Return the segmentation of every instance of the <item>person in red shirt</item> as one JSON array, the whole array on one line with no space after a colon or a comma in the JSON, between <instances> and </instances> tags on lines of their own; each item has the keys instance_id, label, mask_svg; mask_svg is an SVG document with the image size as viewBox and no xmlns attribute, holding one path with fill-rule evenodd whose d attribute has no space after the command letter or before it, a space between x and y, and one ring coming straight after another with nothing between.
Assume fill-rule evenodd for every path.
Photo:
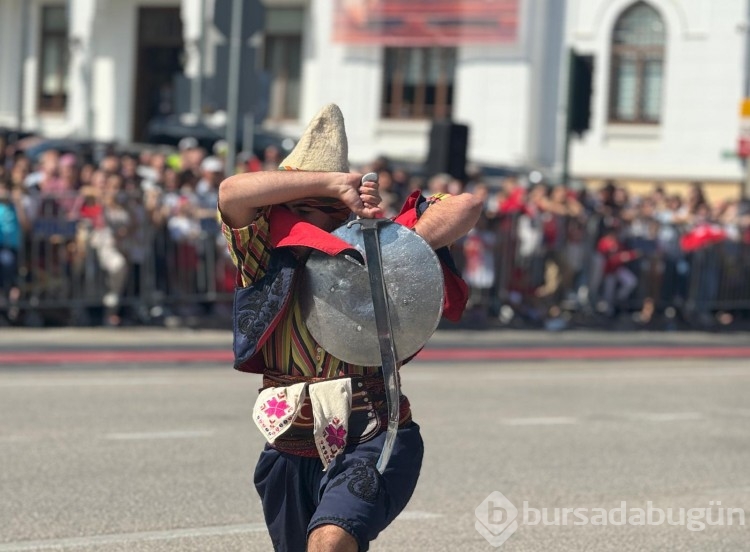
<instances>
[{"instance_id":1,"label":"person in red shirt","mask_svg":"<svg viewBox=\"0 0 750 552\"><path fill-rule=\"evenodd\" d=\"M597 243L597 252L603 257L604 263L603 295L606 303L605 309L608 315L614 314L616 305L627 299L638 283L637 278L626 265L640 256L637 251L627 249L619 239L617 227L610 227L605 230L604 234Z\"/></svg>"}]
</instances>

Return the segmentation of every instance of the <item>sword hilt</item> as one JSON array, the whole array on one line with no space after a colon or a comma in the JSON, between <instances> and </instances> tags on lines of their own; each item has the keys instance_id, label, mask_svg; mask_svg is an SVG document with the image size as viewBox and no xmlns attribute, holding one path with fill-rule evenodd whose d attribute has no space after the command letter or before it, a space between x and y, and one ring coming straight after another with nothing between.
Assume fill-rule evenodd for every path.
<instances>
[{"instance_id":1,"label":"sword hilt","mask_svg":"<svg viewBox=\"0 0 750 552\"><path fill-rule=\"evenodd\" d=\"M366 182L378 182L378 177L377 173L373 172L369 172L362 176L361 183L363 184Z\"/></svg>"},{"instance_id":2,"label":"sword hilt","mask_svg":"<svg viewBox=\"0 0 750 552\"><path fill-rule=\"evenodd\" d=\"M347 228L350 228L355 225L360 225L363 231L373 229L377 230L379 226L393 222L383 218L375 219L377 218L358 218L347 223Z\"/></svg>"},{"instance_id":3,"label":"sword hilt","mask_svg":"<svg viewBox=\"0 0 750 552\"><path fill-rule=\"evenodd\" d=\"M378 183L378 177L377 173L373 172L369 172L362 176L361 180L361 184L364 184L366 182L373 182ZM352 224L351 222L347 224L347 228L351 228ZM360 220L361 216L357 215L356 220Z\"/></svg>"}]
</instances>

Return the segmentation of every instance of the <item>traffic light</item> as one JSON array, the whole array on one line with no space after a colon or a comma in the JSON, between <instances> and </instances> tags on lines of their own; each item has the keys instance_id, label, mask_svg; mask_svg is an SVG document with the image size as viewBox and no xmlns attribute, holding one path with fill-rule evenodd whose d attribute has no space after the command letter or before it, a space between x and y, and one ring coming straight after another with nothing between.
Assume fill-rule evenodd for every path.
<instances>
[{"instance_id":1,"label":"traffic light","mask_svg":"<svg viewBox=\"0 0 750 552\"><path fill-rule=\"evenodd\" d=\"M582 136L584 132L588 130L590 125L592 86L593 82L594 62L593 55L580 55L571 50L570 59L568 117L568 126L569 132Z\"/></svg>"}]
</instances>

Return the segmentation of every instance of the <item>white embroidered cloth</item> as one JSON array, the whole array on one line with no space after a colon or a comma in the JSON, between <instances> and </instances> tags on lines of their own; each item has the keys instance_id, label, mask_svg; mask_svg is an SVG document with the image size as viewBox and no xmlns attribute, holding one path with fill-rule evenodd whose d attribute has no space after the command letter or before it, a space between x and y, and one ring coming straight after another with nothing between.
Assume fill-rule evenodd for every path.
<instances>
[{"instance_id":1,"label":"white embroidered cloth","mask_svg":"<svg viewBox=\"0 0 750 552\"><path fill-rule=\"evenodd\" d=\"M318 382L311 384L305 382L287 386L268 388L261 391L253 408L253 419L267 441L271 444L290 427L299 414L308 393L310 397L314 425L313 430L315 443L325 471L333 459L345 449L347 441L349 416L351 412L352 394L350 377Z\"/></svg>"},{"instance_id":2,"label":"white embroidered cloth","mask_svg":"<svg viewBox=\"0 0 750 552\"><path fill-rule=\"evenodd\" d=\"M348 423L351 410L352 396L351 379L346 378L329 381L320 382L310 386L309 391L313 413L315 443L325 470L336 455L342 452L346 446L348 434Z\"/></svg>"},{"instance_id":3,"label":"white embroidered cloth","mask_svg":"<svg viewBox=\"0 0 750 552\"><path fill-rule=\"evenodd\" d=\"M298 383L291 386L267 388L260 392L253 409L253 418L256 424L268 442L272 444L278 436L284 433L289 428L300 412L306 396L307 383Z\"/></svg>"}]
</instances>

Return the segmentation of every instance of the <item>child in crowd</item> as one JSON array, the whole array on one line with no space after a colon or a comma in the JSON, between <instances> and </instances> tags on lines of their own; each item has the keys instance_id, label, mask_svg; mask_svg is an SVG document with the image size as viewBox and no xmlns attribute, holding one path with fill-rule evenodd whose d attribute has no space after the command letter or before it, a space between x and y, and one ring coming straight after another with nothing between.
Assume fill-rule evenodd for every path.
<instances>
[{"instance_id":1,"label":"child in crowd","mask_svg":"<svg viewBox=\"0 0 750 552\"><path fill-rule=\"evenodd\" d=\"M627 249L618 237L618 229L615 225L606 228L597 245L597 251L604 259L604 302L603 309L609 316L614 315L616 306L626 300L637 285L638 279L626 265L640 256L637 251Z\"/></svg>"}]
</instances>

